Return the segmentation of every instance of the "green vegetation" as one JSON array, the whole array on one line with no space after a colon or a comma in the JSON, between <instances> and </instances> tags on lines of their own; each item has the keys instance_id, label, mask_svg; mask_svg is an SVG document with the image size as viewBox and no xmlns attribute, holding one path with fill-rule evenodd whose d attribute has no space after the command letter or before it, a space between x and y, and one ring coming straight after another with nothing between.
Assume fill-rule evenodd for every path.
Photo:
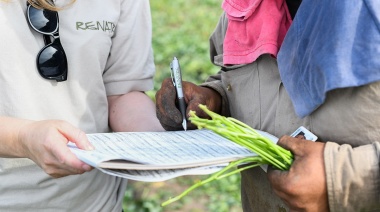
<instances>
[{"instance_id":1,"label":"green vegetation","mask_svg":"<svg viewBox=\"0 0 380 212\"><path fill-rule=\"evenodd\" d=\"M155 85L154 91L148 93L153 99L156 91L160 88L162 80L170 76L170 69L169 65L174 55L179 59L183 73L183 80L189 81L198 84L202 82L211 74L216 73L219 69L210 62L209 55L209 37L216 25L222 12L221 6L222 0L176 0L172 1L166 0L155 0L150 1L152 13L153 27L153 44L156 68ZM159 206L165 201L171 197L176 196L195 183L205 179L210 176L186 176L180 177L163 182L153 183L130 181L125 196L123 207L125 212L166 212L170 211L191 212L202 212L207 211L214 212L241 212L240 193L240 175L236 174L217 181L211 182L193 191L187 196L176 202L165 207Z\"/></svg>"},{"instance_id":2,"label":"green vegetation","mask_svg":"<svg viewBox=\"0 0 380 212\"><path fill-rule=\"evenodd\" d=\"M259 165L263 165L265 164L272 165L280 170L288 170L293 162L293 156L291 152L278 145L274 143L268 138L262 135L252 128L246 124L234 118L230 117L225 117L213 112L207 108L207 106L200 104L199 106L207 115L211 117L211 120L198 117L194 111L190 111L190 121L194 124L200 129L205 128L211 130L220 135L240 145L245 147L253 152L257 154L257 156L255 156L258 160Z\"/></svg>"},{"instance_id":3,"label":"green vegetation","mask_svg":"<svg viewBox=\"0 0 380 212\"><path fill-rule=\"evenodd\" d=\"M190 111L190 121L200 129L204 128L212 131L248 149L257 154L258 155L240 159L231 163L221 170L213 174L206 179L195 183L180 194L173 198L167 200L161 205L165 206L177 201L184 197L192 191L211 182L225 178L236 174L247 169L263 165L272 165L281 170L288 170L292 164L293 156L291 152L275 144L268 138L262 135L252 128L238 120L231 117L225 117L211 111L204 105L200 104L199 106L205 113L211 117L211 119L199 118L194 111Z\"/></svg>"},{"instance_id":4,"label":"green vegetation","mask_svg":"<svg viewBox=\"0 0 380 212\"><path fill-rule=\"evenodd\" d=\"M240 191L240 175L236 174L220 180L211 182L193 191L187 196L171 204L161 208L162 203L170 198L178 195L195 183L205 180L208 176L184 176L162 182L150 183L130 181L127 190L123 207L125 212L207 212L241 212Z\"/></svg>"},{"instance_id":5,"label":"green vegetation","mask_svg":"<svg viewBox=\"0 0 380 212\"><path fill-rule=\"evenodd\" d=\"M202 82L211 74L216 73L219 69L210 62L209 53L209 37L215 27L222 12L221 5L222 0L194 0L190 1L182 0L168 1L170 0L156 0L150 1L151 5L153 25L153 45L156 68L155 85L154 91L148 94L153 97L155 93L160 87L162 80L170 76L170 63L174 55L179 59L182 71L183 80L192 82L198 84Z\"/></svg>"}]
</instances>

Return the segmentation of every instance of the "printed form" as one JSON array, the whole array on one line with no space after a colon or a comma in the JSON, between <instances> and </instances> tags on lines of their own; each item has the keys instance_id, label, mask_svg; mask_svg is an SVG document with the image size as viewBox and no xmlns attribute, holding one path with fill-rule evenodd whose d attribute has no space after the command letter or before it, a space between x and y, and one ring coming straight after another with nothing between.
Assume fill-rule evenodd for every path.
<instances>
[{"instance_id":1,"label":"printed form","mask_svg":"<svg viewBox=\"0 0 380 212\"><path fill-rule=\"evenodd\" d=\"M74 144L70 143L69 146L79 159L100 170L108 174L135 180L152 182L165 180L184 175L189 175L210 174L220 170L232 161L242 158L257 155L245 148L208 130L189 130L186 131L146 132L110 133L88 134L88 138L95 148L95 151L86 151L78 149Z\"/></svg>"}]
</instances>

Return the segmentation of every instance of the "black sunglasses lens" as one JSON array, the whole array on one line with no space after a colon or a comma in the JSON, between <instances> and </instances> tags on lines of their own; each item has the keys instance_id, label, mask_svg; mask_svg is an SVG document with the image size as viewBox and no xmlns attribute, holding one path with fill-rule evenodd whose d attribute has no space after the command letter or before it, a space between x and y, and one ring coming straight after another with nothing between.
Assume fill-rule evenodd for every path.
<instances>
[{"instance_id":1,"label":"black sunglasses lens","mask_svg":"<svg viewBox=\"0 0 380 212\"><path fill-rule=\"evenodd\" d=\"M28 14L31 25L38 31L45 33L52 33L56 31L58 26L58 14L56 11L52 11L44 9L44 10L37 9L29 5L28 10Z\"/></svg>"},{"instance_id":2,"label":"black sunglasses lens","mask_svg":"<svg viewBox=\"0 0 380 212\"><path fill-rule=\"evenodd\" d=\"M67 59L63 49L53 43L52 45L49 45L42 49L37 58L37 67L41 75L45 78L54 78L60 76L61 76L67 73ZM63 79L61 80L65 80L67 79Z\"/></svg>"}]
</instances>

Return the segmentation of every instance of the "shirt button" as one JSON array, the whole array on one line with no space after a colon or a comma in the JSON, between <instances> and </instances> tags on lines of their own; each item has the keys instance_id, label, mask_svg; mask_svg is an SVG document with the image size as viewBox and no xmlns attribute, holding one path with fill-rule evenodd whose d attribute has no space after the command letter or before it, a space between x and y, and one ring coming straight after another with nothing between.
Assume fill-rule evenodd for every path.
<instances>
[{"instance_id":1,"label":"shirt button","mask_svg":"<svg viewBox=\"0 0 380 212\"><path fill-rule=\"evenodd\" d=\"M229 84L228 84L226 89L228 90L226 91L231 91L232 90L232 86Z\"/></svg>"}]
</instances>

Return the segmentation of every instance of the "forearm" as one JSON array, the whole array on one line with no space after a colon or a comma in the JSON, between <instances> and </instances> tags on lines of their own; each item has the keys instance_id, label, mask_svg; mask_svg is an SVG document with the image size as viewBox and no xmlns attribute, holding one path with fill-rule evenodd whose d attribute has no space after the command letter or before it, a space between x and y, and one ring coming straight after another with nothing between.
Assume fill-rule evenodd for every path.
<instances>
[{"instance_id":1,"label":"forearm","mask_svg":"<svg viewBox=\"0 0 380 212\"><path fill-rule=\"evenodd\" d=\"M324 154L325 161L326 175L330 211L365 211L380 207L380 189L379 191L380 179L379 161L380 155L380 143L378 142L353 148L349 145L339 145L335 143L327 142Z\"/></svg>"},{"instance_id":2,"label":"forearm","mask_svg":"<svg viewBox=\"0 0 380 212\"><path fill-rule=\"evenodd\" d=\"M25 157L25 154L22 149L20 145L19 138L19 132L21 128L25 125L29 123L31 123L31 121L27 120L19 119L8 117L0 117L0 157Z\"/></svg>"},{"instance_id":3,"label":"forearm","mask_svg":"<svg viewBox=\"0 0 380 212\"><path fill-rule=\"evenodd\" d=\"M117 96L108 96L109 108L109 123L112 130L116 132L139 131L162 131L164 130L156 116L155 107L154 103L145 93L141 92L134 91L123 95Z\"/></svg>"}]
</instances>

